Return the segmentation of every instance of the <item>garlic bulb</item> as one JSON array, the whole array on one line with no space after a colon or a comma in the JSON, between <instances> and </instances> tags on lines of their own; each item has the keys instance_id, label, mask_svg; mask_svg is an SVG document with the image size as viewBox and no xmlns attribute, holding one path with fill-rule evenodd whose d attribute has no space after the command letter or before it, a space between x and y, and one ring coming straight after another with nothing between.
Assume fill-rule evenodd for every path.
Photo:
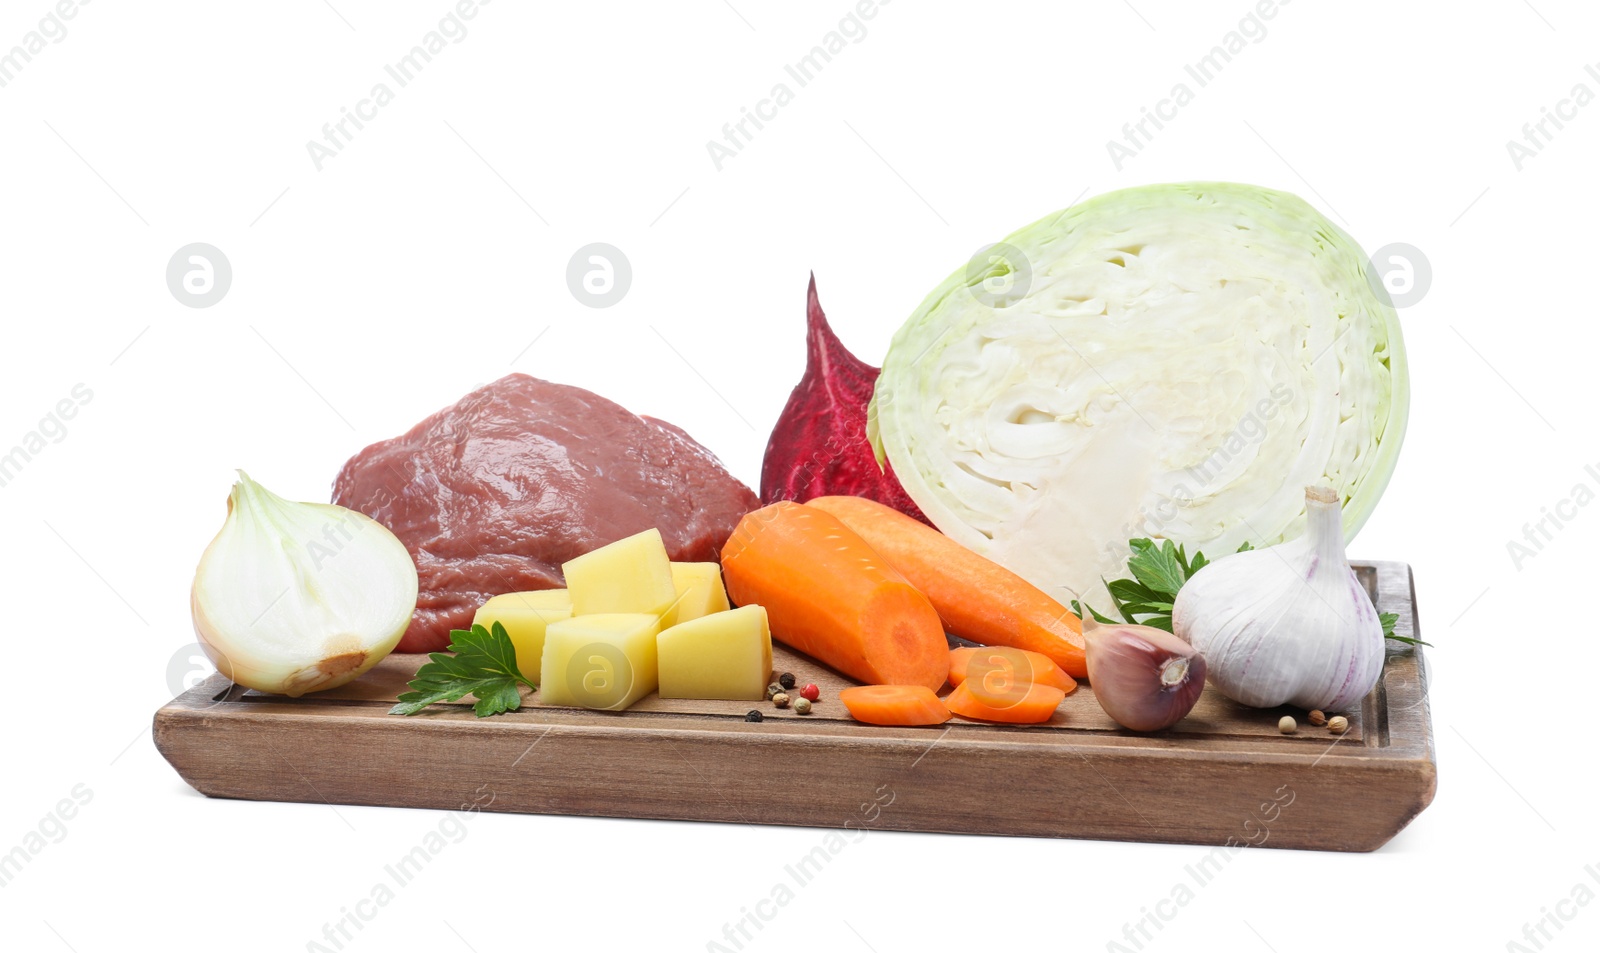
<instances>
[{"instance_id":1,"label":"garlic bulb","mask_svg":"<svg viewBox=\"0 0 1600 953\"><path fill-rule=\"evenodd\" d=\"M365 672L393 650L411 621L418 593L417 569L404 545L384 526L362 514L336 505L290 502L268 491L241 471L231 493L227 521L202 555L193 584L191 604L195 629L203 648L222 673L244 687L293 697L347 683Z\"/></svg>"},{"instance_id":2,"label":"garlic bulb","mask_svg":"<svg viewBox=\"0 0 1600 953\"><path fill-rule=\"evenodd\" d=\"M1346 560L1338 495L1329 487L1310 487L1306 489L1307 527L1302 537L1265 549L1248 551L1221 558L1199 570L1180 590L1172 614L1174 632L1200 650L1207 660L1211 683L1233 700L1256 708L1291 704L1308 709L1336 711L1352 709L1375 686L1384 662L1385 643L1378 611Z\"/></svg>"}]
</instances>

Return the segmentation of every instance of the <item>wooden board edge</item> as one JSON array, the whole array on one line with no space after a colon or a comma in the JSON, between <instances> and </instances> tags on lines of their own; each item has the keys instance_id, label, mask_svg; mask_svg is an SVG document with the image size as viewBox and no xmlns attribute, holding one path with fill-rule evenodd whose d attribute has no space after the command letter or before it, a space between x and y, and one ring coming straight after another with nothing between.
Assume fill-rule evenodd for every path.
<instances>
[{"instance_id":1,"label":"wooden board edge","mask_svg":"<svg viewBox=\"0 0 1600 953\"><path fill-rule=\"evenodd\" d=\"M438 724L423 732L399 722L410 749L405 783L395 784L380 765L289 761L283 752L330 744L351 726L342 719L275 718L266 723L202 712L164 711L155 720L155 744L189 785L211 797L459 810L463 794L476 780L500 795L494 811L835 828L862 793L851 787L863 777L915 781L898 788L903 807L879 826L885 830L1126 840L1219 845L1253 836L1243 821L1246 805L1238 792L1279 780L1301 795L1301 821L1265 840L1264 846L1366 852L1382 846L1428 806L1434 788L1432 763L1362 757L1336 771L1303 758L1155 757L1141 750L1079 752L1057 744L1005 761L1030 765L1030 773L997 791L973 783L1007 769L986 745L973 741L930 745L919 739L883 739L876 743L847 742L835 737L734 736L707 730L579 725L548 731L540 763L581 763L596 750L608 753L587 778L515 770L528 751L526 731L501 731L486 735L465 723ZM1036 803L1072 803L1058 794L1064 790L1096 791L1079 819L1031 809ZM803 800L769 784L774 763L810 778ZM1152 823L1151 818L1206 817L1189 827ZM667 749L679 757L650 759Z\"/></svg>"}]
</instances>

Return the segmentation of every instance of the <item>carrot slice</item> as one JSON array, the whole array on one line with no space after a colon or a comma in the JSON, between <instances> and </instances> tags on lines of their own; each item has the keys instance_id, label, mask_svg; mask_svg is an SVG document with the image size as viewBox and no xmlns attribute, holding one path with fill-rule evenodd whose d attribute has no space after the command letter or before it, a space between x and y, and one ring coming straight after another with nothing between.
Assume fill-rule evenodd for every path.
<instances>
[{"instance_id":1,"label":"carrot slice","mask_svg":"<svg viewBox=\"0 0 1600 953\"><path fill-rule=\"evenodd\" d=\"M1080 620L1068 608L1016 574L915 519L875 501L859 497L823 496L807 501L805 505L830 512L863 539L928 598L951 633L982 645L1002 645L1042 653L1075 679L1088 676Z\"/></svg>"},{"instance_id":2,"label":"carrot slice","mask_svg":"<svg viewBox=\"0 0 1600 953\"><path fill-rule=\"evenodd\" d=\"M954 687L967 679L974 666L978 675L989 676L995 669L1008 667L1019 671L1024 664L1030 669L1025 680L1057 688L1069 694L1077 688L1077 682L1050 659L1040 653L1006 647L962 647L951 650L951 670L947 680Z\"/></svg>"},{"instance_id":3,"label":"carrot slice","mask_svg":"<svg viewBox=\"0 0 1600 953\"><path fill-rule=\"evenodd\" d=\"M1059 689L1039 684L1026 684L1026 690L1007 697L992 696L986 700L973 691L973 680L969 680L956 687L944 701L951 713L966 718L1016 724L1032 724L1048 721L1065 697L1065 693Z\"/></svg>"},{"instance_id":4,"label":"carrot slice","mask_svg":"<svg viewBox=\"0 0 1600 953\"><path fill-rule=\"evenodd\" d=\"M951 718L951 713L932 690L922 686L892 685L872 685L847 688L838 692L838 698L856 721L878 725L915 726L940 724Z\"/></svg>"},{"instance_id":5,"label":"carrot slice","mask_svg":"<svg viewBox=\"0 0 1600 953\"><path fill-rule=\"evenodd\" d=\"M929 600L856 534L828 512L783 500L743 516L721 554L728 594L736 604L765 606L773 637L860 681L871 684L921 685L931 690L942 686L949 669L948 643L938 615Z\"/></svg>"}]
</instances>

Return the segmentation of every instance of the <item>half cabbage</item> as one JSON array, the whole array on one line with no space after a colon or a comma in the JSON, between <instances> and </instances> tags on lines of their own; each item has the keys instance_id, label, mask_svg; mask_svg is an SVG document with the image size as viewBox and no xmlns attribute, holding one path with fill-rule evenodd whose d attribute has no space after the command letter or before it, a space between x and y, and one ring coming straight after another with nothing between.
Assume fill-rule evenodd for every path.
<instances>
[{"instance_id":1,"label":"half cabbage","mask_svg":"<svg viewBox=\"0 0 1600 953\"><path fill-rule=\"evenodd\" d=\"M1408 385L1398 317L1355 241L1304 201L1288 193L1225 182L1136 187L1099 196L1025 227L953 275L931 293L893 338L869 413L868 434L881 461L887 457L910 496L942 531L1065 600L1064 586L1098 601L1101 580L1123 576L1131 537L1166 537L1213 556L1287 540L1303 532L1306 485L1329 484L1341 494L1347 538L1367 520L1393 471L1408 415Z\"/></svg>"}]
</instances>

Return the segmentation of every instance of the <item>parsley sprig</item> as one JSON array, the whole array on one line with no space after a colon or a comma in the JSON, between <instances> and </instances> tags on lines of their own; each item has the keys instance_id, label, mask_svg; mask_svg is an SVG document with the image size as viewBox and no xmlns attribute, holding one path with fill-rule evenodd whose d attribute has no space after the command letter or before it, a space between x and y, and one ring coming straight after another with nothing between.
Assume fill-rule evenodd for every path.
<instances>
[{"instance_id":1,"label":"parsley sprig","mask_svg":"<svg viewBox=\"0 0 1600 953\"><path fill-rule=\"evenodd\" d=\"M534 690L538 687L522 676L517 666L515 648L503 625L497 621L488 629L481 625L473 625L470 630L452 630L449 653L429 653L430 662L423 665L408 686L414 690L398 695L399 703L390 709L390 714L413 715L433 704L458 700L469 694L476 695L474 710L479 718L517 709L521 706L520 684Z\"/></svg>"},{"instance_id":2,"label":"parsley sprig","mask_svg":"<svg viewBox=\"0 0 1600 953\"><path fill-rule=\"evenodd\" d=\"M1169 540L1158 543L1150 539L1130 539L1131 554L1127 567L1134 578L1109 581L1106 586L1121 622L1146 625L1172 632L1172 611L1178 592L1187 581L1209 562L1198 549L1190 559L1182 545ZM1399 614L1384 612L1379 616L1385 638L1412 645L1432 645L1424 641L1395 635L1393 631ZM1107 617L1090 606L1086 607L1075 599L1070 605L1081 617L1086 610L1101 624L1119 624L1118 620ZM1254 548L1246 541L1236 552L1242 552Z\"/></svg>"}]
</instances>

